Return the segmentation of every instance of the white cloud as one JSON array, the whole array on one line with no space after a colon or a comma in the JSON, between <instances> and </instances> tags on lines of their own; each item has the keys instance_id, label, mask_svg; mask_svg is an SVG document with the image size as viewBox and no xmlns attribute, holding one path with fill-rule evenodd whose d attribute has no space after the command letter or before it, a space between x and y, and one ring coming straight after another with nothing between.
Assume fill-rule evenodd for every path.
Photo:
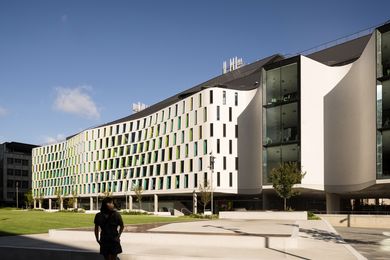
<instances>
[{"instance_id":1,"label":"white cloud","mask_svg":"<svg viewBox=\"0 0 390 260\"><path fill-rule=\"evenodd\" d=\"M56 88L56 98L54 104L54 108L57 110L68 113L92 119L96 119L100 118L100 114L95 103L90 96L88 92L92 90L92 87L86 86L82 86L73 88L68 88L60 87Z\"/></svg>"},{"instance_id":2,"label":"white cloud","mask_svg":"<svg viewBox=\"0 0 390 260\"><path fill-rule=\"evenodd\" d=\"M59 142L64 141L66 137L62 134L58 134L54 137L52 136L48 136L44 137L44 144L51 144Z\"/></svg>"},{"instance_id":3,"label":"white cloud","mask_svg":"<svg viewBox=\"0 0 390 260\"><path fill-rule=\"evenodd\" d=\"M8 113L7 109L4 108L0 106L0 117L6 116Z\"/></svg>"}]
</instances>

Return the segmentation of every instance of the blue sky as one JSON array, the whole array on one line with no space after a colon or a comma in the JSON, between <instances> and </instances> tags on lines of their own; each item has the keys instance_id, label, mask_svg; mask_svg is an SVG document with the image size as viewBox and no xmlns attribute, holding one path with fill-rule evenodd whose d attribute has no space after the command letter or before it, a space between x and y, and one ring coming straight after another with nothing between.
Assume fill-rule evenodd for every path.
<instances>
[{"instance_id":1,"label":"blue sky","mask_svg":"<svg viewBox=\"0 0 390 260\"><path fill-rule=\"evenodd\" d=\"M60 139L86 128L116 119L131 114L131 104L140 101L150 105L220 74L223 61L235 56L241 57L248 63L276 53L288 54L295 53L384 22L390 19L390 1L207 1L80 1L0 0L0 142L13 141L41 144Z\"/></svg>"}]
</instances>

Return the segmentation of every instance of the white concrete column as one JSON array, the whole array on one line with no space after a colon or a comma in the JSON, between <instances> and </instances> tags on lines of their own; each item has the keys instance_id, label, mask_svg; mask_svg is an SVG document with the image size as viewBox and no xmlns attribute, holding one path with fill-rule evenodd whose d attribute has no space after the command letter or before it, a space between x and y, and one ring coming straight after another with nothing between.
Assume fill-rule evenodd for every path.
<instances>
[{"instance_id":1,"label":"white concrete column","mask_svg":"<svg viewBox=\"0 0 390 260\"><path fill-rule=\"evenodd\" d=\"M39 199L38 201L39 205L39 209L43 208L42 207L42 199Z\"/></svg>"},{"instance_id":2,"label":"white concrete column","mask_svg":"<svg viewBox=\"0 0 390 260\"><path fill-rule=\"evenodd\" d=\"M73 207L76 208L78 208L78 198L74 198L74 203Z\"/></svg>"},{"instance_id":3,"label":"white concrete column","mask_svg":"<svg viewBox=\"0 0 390 260\"><path fill-rule=\"evenodd\" d=\"M53 209L52 208L52 200L53 199L49 198L49 210Z\"/></svg>"},{"instance_id":4,"label":"white concrete column","mask_svg":"<svg viewBox=\"0 0 390 260\"><path fill-rule=\"evenodd\" d=\"M93 210L93 197L90 197L90 210Z\"/></svg>"},{"instance_id":5,"label":"white concrete column","mask_svg":"<svg viewBox=\"0 0 390 260\"><path fill-rule=\"evenodd\" d=\"M65 209L63 207L63 199L64 198L60 197L60 210L61 210Z\"/></svg>"},{"instance_id":6,"label":"white concrete column","mask_svg":"<svg viewBox=\"0 0 390 260\"><path fill-rule=\"evenodd\" d=\"M197 195L194 189L193 194L193 214L197 214Z\"/></svg>"},{"instance_id":7,"label":"white concrete column","mask_svg":"<svg viewBox=\"0 0 390 260\"><path fill-rule=\"evenodd\" d=\"M133 210L133 198L130 194L129 199L129 209L130 211Z\"/></svg>"},{"instance_id":8,"label":"white concrete column","mask_svg":"<svg viewBox=\"0 0 390 260\"><path fill-rule=\"evenodd\" d=\"M338 194L330 193L326 193L326 208L327 214L332 214L339 213L340 209L340 197Z\"/></svg>"},{"instance_id":9,"label":"white concrete column","mask_svg":"<svg viewBox=\"0 0 390 260\"><path fill-rule=\"evenodd\" d=\"M36 201L37 203L36 199L32 200L34 201L33 204L33 208L36 209Z\"/></svg>"},{"instance_id":10,"label":"white concrete column","mask_svg":"<svg viewBox=\"0 0 390 260\"><path fill-rule=\"evenodd\" d=\"M154 212L158 212L158 196L156 193L154 196Z\"/></svg>"}]
</instances>

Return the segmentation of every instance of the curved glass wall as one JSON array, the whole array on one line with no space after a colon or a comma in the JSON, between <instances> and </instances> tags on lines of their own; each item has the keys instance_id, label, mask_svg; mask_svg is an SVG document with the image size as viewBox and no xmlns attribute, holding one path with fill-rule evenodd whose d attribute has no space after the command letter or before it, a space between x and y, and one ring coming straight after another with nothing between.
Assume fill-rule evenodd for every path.
<instances>
[{"instance_id":1,"label":"curved glass wall","mask_svg":"<svg viewBox=\"0 0 390 260\"><path fill-rule=\"evenodd\" d=\"M379 28L376 33L377 47L377 124L377 178L380 179L390 178L390 33L389 28Z\"/></svg>"}]
</instances>

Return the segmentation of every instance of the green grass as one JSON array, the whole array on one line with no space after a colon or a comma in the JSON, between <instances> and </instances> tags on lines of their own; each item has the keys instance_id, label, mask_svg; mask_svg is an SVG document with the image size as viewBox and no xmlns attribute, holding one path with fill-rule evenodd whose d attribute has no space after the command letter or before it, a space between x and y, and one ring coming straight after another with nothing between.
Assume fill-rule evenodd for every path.
<instances>
[{"instance_id":1,"label":"green grass","mask_svg":"<svg viewBox=\"0 0 390 260\"><path fill-rule=\"evenodd\" d=\"M76 213L69 213L55 212L51 213L40 211L31 211L13 210L6 208L8 209L0 209L0 236L43 233L47 233L49 229L51 229L85 227L93 227L94 214ZM139 215L121 215L125 224L161 223L162 222L166 223L170 222L191 221L191 218L176 218Z\"/></svg>"}]
</instances>

